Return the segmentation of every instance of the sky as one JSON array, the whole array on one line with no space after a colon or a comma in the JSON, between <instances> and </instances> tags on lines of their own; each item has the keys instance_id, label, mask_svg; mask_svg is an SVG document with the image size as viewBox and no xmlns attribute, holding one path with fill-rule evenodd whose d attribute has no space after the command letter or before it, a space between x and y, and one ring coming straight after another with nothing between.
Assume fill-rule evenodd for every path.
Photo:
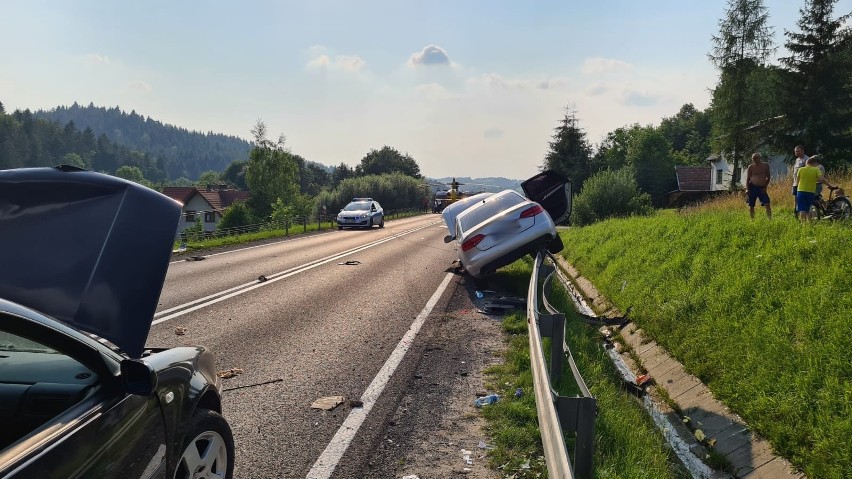
<instances>
[{"instance_id":1,"label":"sky","mask_svg":"<svg viewBox=\"0 0 852 479\"><path fill-rule=\"evenodd\" d=\"M727 2L690 0L504 1L467 0L416 2L405 0L221 1L3 0L0 21L0 100L6 109L47 109L74 104L116 107L190 130L228 134L251 140L251 128L261 119L273 140L283 133L292 152L324 165L357 165L365 154L386 145L412 156L427 177L450 176L528 178L539 171L555 128L569 110L594 146L614 129L635 123L659 125L661 118L674 116L685 103L704 110L719 74L707 58ZM783 55L784 30L794 30L803 0L765 0L779 55ZM833 16L852 12L852 0L838 0Z\"/></svg>"}]
</instances>

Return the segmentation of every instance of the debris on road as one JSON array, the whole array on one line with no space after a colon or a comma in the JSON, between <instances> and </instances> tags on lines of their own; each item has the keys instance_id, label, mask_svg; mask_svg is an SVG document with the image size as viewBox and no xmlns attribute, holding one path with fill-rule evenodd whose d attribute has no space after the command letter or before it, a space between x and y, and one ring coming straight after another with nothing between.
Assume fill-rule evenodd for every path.
<instances>
[{"instance_id":1,"label":"debris on road","mask_svg":"<svg viewBox=\"0 0 852 479\"><path fill-rule=\"evenodd\" d=\"M187 328L185 327L176 327L174 331L175 335L182 336L186 334Z\"/></svg>"},{"instance_id":2,"label":"debris on road","mask_svg":"<svg viewBox=\"0 0 852 479\"><path fill-rule=\"evenodd\" d=\"M229 391L233 390L259 386L279 382L283 382L283 378L278 378L276 379L270 380L252 384L245 385L228 388L224 388L223 391Z\"/></svg>"},{"instance_id":3,"label":"debris on road","mask_svg":"<svg viewBox=\"0 0 852 479\"><path fill-rule=\"evenodd\" d=\"M355 399L351 399L350 401L349 399L349 406L352 408L358 408L363 407L363 401Z\"/></svg>"},{"instance_id":4,"label":"debris on road","mask_svg":"<svg viewBox=\"0 0 852 479\"><path fill-rule=\"evenodd\" d=\"M320 398L314 401L311 406L312 409L320 409L328 411L332 410L347 400L344 396L329 396Z\"/></svg>"},{"instance_id":5,"label":"debris on road","mask_svg":"<svg viewBox=\"0 0 852 479\"><path fill-rule=\"evenodd\" d=\"M349 260L347 261L336 264L341 265L360 265L361 263L360 261L356 260Z\"/></svg>"},{"instance_id":6,"label":"debris on road","mask_svg":"<svg viewBox=\"0 0 852 479\"><path fill-rule=\"evenodd\" d=\"M259 282L264 282L268 280L268 278L264 275L260 275L257 280Z\"/></svg>"},{"instance_id":7,"label":"debris on road","mask_svg":"<svg viewBox=\"0 0 852 479\"><path fill-rule=\"evenodd\" d=\"M523 396L524 392L522 388L518 387L515 392L515 394L514 394L516 398L520 398Z\"/></svg>"},{"instance_id":8,"label":"debris on road","mask_svg":"<svg viewBox=\"0 0 852 479\"><path fill-rule=\"evenodd\" d=\"M490 395L478 398L474 401L474 405L479 408L483 406L488 405L495 403L499 400L499 395L495 394L490 394Z\"/></svg>"},{"instance_id":9,"label":"debris on road","mask_svg":"<svg viewBox=\"0 0 852 479\"><path fill-rule=\"evenodd\" d=\"M522 310L526 308L526 300L522 298L502 295L496 291L486 290L478 290L474 293L476 298L474 301L477 307L477 312L481 314L487 314L502 315L517 310Z\"/></svg>"},{"instance_id":10,"label":"debris on road","mask_svg":"<svg viewBox=\"0 0 852 479\"><path fill-rule=\"evenodd\" d=\"M473 465L472 453L473 452L465 449L461 449L461 451L463 459L467 465Z\"/></svg>"},{"instance_id":11,"label":"debris on road","mask_svg":"<svg viewBox=\"0 0 852 479\"><path fill-rule=\"evenodd\" d=\"M185 261L200 261L206 259L206 257L204 256L191 256L187 258L186 257Z\"/></svg>"},{"instance_id":12,"label":"debris on road","mask_svg":"<svg viewBox=\"0 0 852 479\"><path fill-rule=\"evenodd\" d=\"M243 373L245 370L238 368L231 368L231 369L219 371L217 374L218 377L225 379L231 378Z\"/></svg>"}]
</instances>

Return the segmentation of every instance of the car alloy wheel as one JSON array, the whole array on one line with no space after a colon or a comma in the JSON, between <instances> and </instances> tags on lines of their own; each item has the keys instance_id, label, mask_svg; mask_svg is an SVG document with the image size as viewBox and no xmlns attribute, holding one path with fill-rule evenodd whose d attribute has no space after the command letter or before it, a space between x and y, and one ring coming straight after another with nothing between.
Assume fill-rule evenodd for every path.
<instances>
[{"instance_id":1,"label":"car alloy wheel","mask_svg":"<svg viewBox=\"0 0 852 479\"><path fill-rule=\"evenodd\" d=\"M175 479L231 479L233 472L234 447L232 435L230 429L222 416L211 410L199 410L192 416L190 433L186 436L192 438L185 445L175 472Z\"/></svg>"}]
</instances>

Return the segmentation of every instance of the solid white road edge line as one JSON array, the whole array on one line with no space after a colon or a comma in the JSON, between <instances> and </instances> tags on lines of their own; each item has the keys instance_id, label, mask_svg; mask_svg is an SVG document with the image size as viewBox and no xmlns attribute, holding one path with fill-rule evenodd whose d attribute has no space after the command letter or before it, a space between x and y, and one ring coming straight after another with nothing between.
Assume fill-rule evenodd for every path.
<instances>
[{"instance_id":1,"label":"solid white road edge line","mask_svg":"<svg viewBox=\"0 0 852 479\"><path fill-rule=\"evenodd\" d=\"M423 324L449 284L454 274L449 272L444 279L393 351L377 375L362 395L363 408L353 408L335 435L307 474L306 479L330 479L334 470L356 434L383 391L389 380L401 362Z\"/></svg>"}]
</instances>

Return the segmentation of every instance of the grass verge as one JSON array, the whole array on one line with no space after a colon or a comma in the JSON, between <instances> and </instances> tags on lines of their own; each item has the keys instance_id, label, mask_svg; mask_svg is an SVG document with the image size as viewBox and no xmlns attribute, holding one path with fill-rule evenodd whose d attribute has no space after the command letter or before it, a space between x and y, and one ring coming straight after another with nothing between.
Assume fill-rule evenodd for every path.
<instances>
[{"instance_id":1,"label":"grass verge","mask_svg":"<svg viewBox=\"0 0 852 479\"><path fill-rule=\"evenodd\" d=\"M710 204L678 213L666 210L652 217L611 220L582 228L572 228L562 233L566 258L621 310L633 305L631 318L712 390L715 396L744 418L750 427L769 440L776 451L802 469L808 477L839 479L852 470L852 381L847 353L852 349L852 324L847 316L852 309L852 225L845 223L798 224L790 210L776 210L771 221L761 216L752 221L742 203L736 211Z\"/></svg>"},{"instance_id":2,"label":"grass verge","mask_svg":"<svg viewBox=\"0 0 852 479\"><path fill-rule=\"evenodd\" d=\"M551 301L567 314L566 340L571 347L579 367L592 393L598 400L599 413L596 419L594 468L593 478L688 478L688 474L673 459L667 445L639 403L621 389L618 374L601 345L601 338L596 330L580 322L573 314L573 307L564 292L555 287ZM525 312L518 312L504 318L503 326L510 339L504 362L487 370L489 386L501 396L501 401L481 409L495 447L489 454L491 465L501 471L504 477L522 478L547 477L538 425L532 384ZM496 279L501 284L497 289L525 297L532 263L525 258L502 270ZM568 368L566 374L556 387L562 395L576 395L578 391ZM568 435L569 451L573 451L573 440ZM516 398L516 388L522 388L523 396Z\"/></svg>"}]
</instances>

